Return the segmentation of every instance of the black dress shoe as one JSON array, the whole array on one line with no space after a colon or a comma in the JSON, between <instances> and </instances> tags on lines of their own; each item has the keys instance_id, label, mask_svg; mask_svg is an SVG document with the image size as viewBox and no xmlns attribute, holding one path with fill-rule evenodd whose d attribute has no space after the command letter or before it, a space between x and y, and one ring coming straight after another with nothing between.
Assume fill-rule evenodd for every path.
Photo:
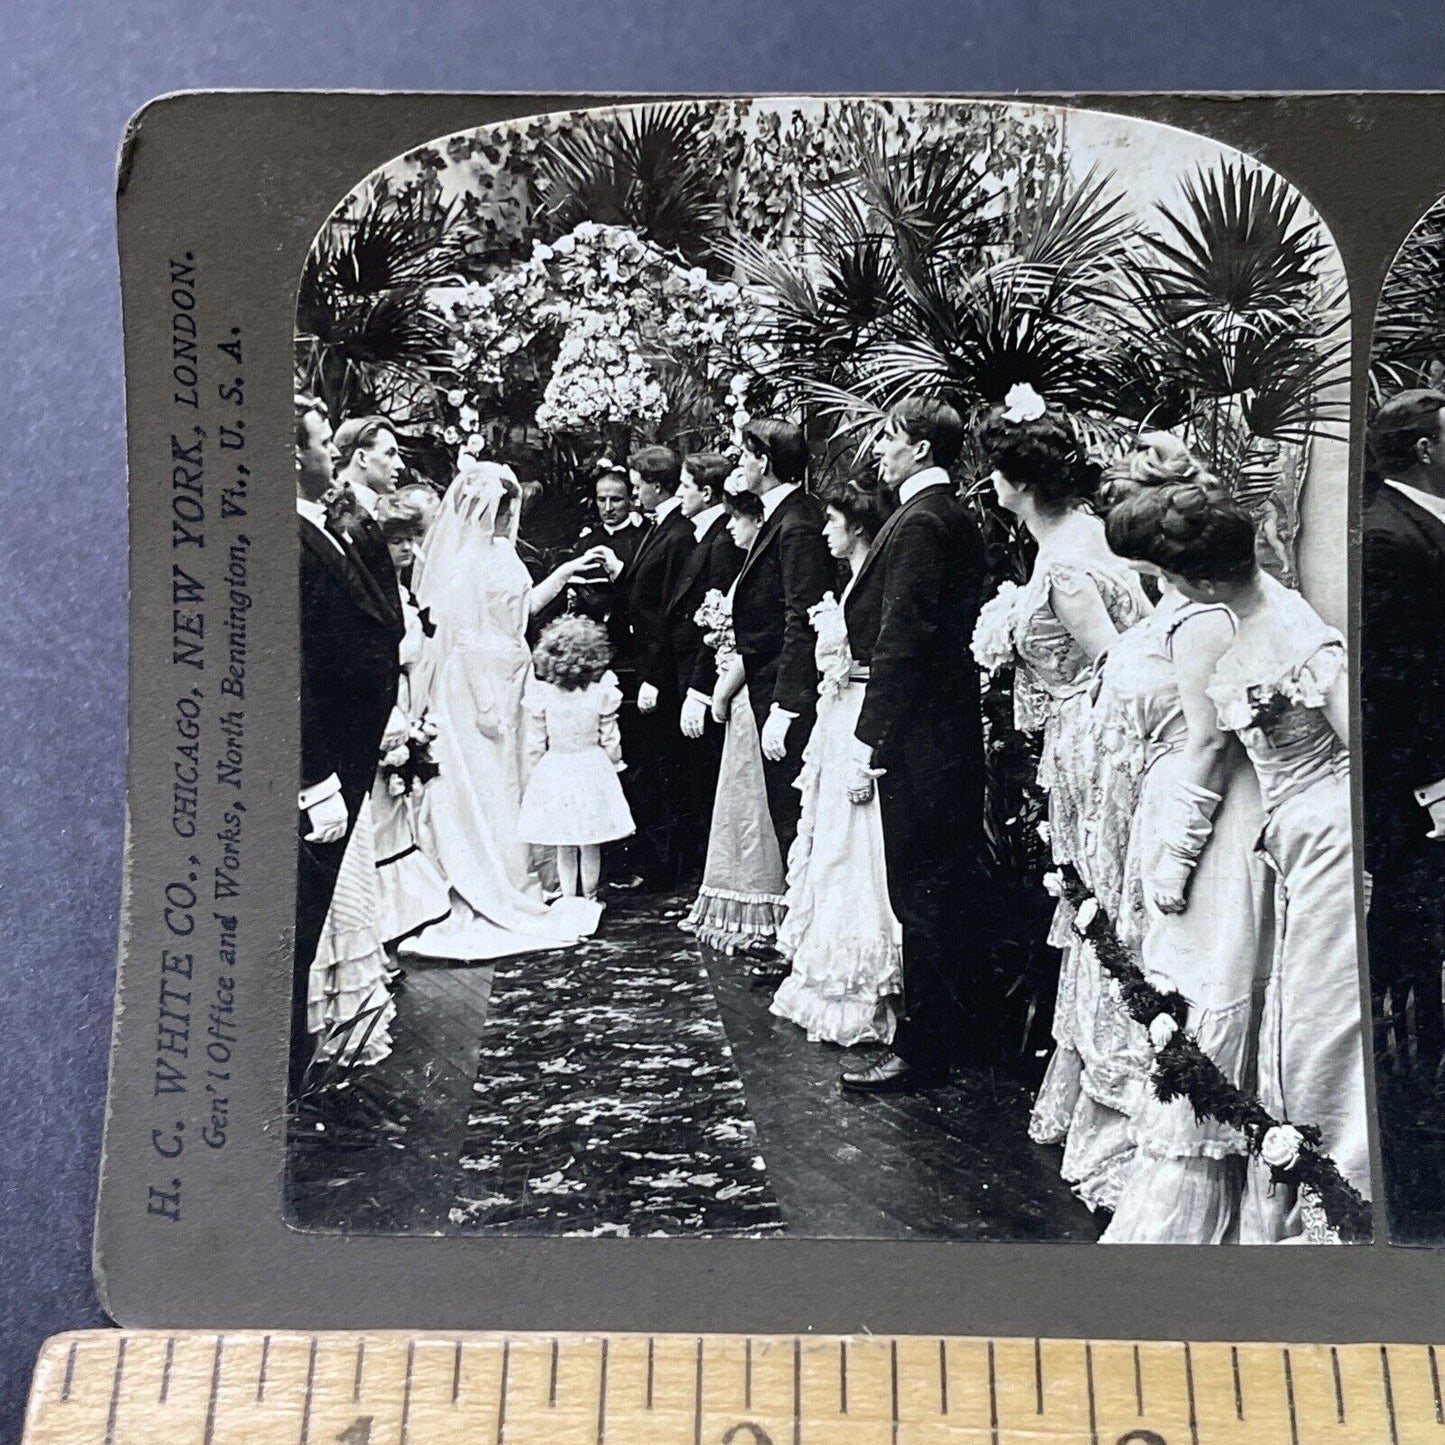
<instances>
[{"instance_id":1,"label":"black dress shoe","mask_svg":"<svg viewBox=\"0 0 1445 1445\"><path fill-rule=\"evenodd\" d=\"M872 1094L908 1092L942 1086L947 1080L947 1075L937 1071L925 1071L914 1068L899 1056L889 1052L873 1063L857 1069L844 1071L839 1078L840 1086L846 1091Z\"/></svg>"},{"instance_id":2,"label":"black dress shoe","mask_svg":"<svg viewBox=\"0 0 1445 1445\"><path fill-rule=\"evenodd\" d=\"M776 987L789 977L792 968L780 958L775 962L770 961L757 963L747 970L747 976L753 988Z\"/></svg>"}]
</instances>

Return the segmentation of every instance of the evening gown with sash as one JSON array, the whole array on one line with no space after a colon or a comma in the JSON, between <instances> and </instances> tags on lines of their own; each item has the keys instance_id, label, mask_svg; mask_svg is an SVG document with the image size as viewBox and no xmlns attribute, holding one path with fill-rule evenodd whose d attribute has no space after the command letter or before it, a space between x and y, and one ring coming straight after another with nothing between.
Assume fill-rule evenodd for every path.
<instances>
[{"instance_id":1,"label":"evening gown with sash","mask_svg":"<svg viewBox=\"0 0 1445 1445\"><path fill-rule=\"evenodd\" d=\"M1264 820L1258 785L1244 757L1237 758L1214 816L1213 830L1190 876L1183 913L1163 915L1148 896L1148 883L1177 824L1175 807L1188 732L1176 677L1175 646L1188 622L1208 612L1228 618L1226 610L1190 604L1171 588L1153 613L1121 637L1108 652L1095 712L1101 764L1117 774L1106 790L1115 812L1098 841L1111 849L1128 840L1120 894L1100 900L1149 979L1162 992L1177 990L1189 1003L1187 1027L1205 1053L1235 1085L1252 1086L1252 1045L1257 1006L1272 941L1272 883L1255 845ZM1113 1219L1102 1237L1104 1243L1221 1243L1234 1236L1247 1153L1240 1133L1212 1119L1198 1120L1187 1099L1163 1103L1146 1087L1129 1126L1136 1151L1123 1176Z\"/></svg>"},{"instance_id":2,"label":"evening gown with sash","mask_svg":"<svg viewBox=\"0 0 1445 1445\"><path fill-rule=\"evenodd\" d=\"M1347 658L1343 637L1321 620L1305 599L1265 574L1266 608L1244 622L1208 687L1222 726L1239 735L1258 778L1266 818L1259 843L1275 880L1276 933L1258 1042L1257 1086L1260 1103L1274 1118L1321 1129L1321 1146L1364 1199L1371 1193L1358 956L1348 747L1331 726L1325 710L1332 689L1343 684ZM1266 1166L1253 1162L1242 1213L1241 1237L1247 1242L1331 1240L1316 1198L1271 1186Z\"/></svg>"}]
</instances>

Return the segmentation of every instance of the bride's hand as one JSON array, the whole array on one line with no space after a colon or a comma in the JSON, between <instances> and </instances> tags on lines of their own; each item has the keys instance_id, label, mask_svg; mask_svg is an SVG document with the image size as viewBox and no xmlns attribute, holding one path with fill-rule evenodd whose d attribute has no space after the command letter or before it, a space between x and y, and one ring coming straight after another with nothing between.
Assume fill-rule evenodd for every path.
<instances>
[{"instance_id":1,"label":"bride's hand","mask_svg":"<svg viewBox=\"0 0 1445 1445\"><path fill-rule=\"evenodd\" d=\"M1182 890L1164 887L1156 887L1152 892L1152 900L1159 913L1167 915L1178 915L1186 911L1187 901Z\"/></svg>"}]
</instances>

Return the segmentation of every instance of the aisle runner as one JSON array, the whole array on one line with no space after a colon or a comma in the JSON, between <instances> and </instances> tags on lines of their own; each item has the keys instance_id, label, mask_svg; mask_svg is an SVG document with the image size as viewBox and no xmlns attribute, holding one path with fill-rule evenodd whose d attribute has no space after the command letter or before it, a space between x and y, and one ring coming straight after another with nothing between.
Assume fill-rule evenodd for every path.
<instances>
[{"instance_id":1,"label":"aisle runner","mask_svg":"<svg viewBox=\"0 0 1445 1445\"><path fill-rule=\"evenodd\" d=\"M464 1182L449 1219L462 1232L605 1235L689 1234L772 1235L783 1226L726 1034L697 951L670 919L608 915L603 919L602 936L576 949L501 961L496 967L489 1020L482 1036L479 1071L461 1157Z\"/></svg>"}]
</instances>

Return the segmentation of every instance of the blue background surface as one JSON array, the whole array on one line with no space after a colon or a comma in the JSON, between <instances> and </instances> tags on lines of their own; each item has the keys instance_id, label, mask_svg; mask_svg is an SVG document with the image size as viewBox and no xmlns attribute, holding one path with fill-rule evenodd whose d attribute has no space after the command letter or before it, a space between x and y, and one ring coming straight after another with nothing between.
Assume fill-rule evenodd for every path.
<instances>
[{"instance_id":1,"label":"blue background surface","mask_svg":"<svg viewBox=\"0 0 1445 1445\"><path fill-rule=\"evenodd\" d=\"M50 1332L103 1323L90 1282L89 1239L102 1116L121 870L125 701L126 517L121 352L112 195L114 158L125 119L152 95L181 88L252 87L454 90L970 91L1439 88L1445 80L1438 49L1438 0L1364 4L1364 0L1173 0L1074 0L894 0L894 4L761 0L730 4L645 0L453 0L329 3L302 0L25 6L5 0L0 17L0 457L0 680L6 715L0 772L0 1440L16 1440L34 1352Z\"/></svg>"}]
</instances>

